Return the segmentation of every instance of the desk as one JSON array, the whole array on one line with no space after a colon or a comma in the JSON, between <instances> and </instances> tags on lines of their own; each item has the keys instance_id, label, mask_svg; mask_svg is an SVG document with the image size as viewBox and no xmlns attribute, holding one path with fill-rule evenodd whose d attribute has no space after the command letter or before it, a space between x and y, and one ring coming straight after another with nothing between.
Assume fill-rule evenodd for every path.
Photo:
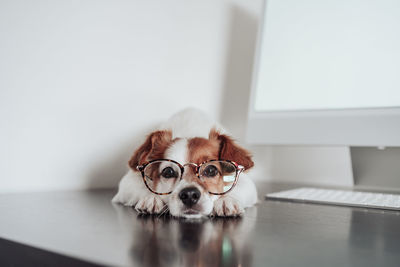
<instances>
[{"instance_id":1,"label":"desk","mask_svg":"<svg viewBox=\"0 0 400 267\"><path fill-rule=\"evenodd\" d=\"M184 221L162 216L138 216L133 209L113 204L109 201L117 190L103 190L84 192L65 192L10 194L0 195L0 238L17 242L40 249L44 262L46 256L59 255L67 257L64 266L71 265L68 260L77 260L81 265L148 266L325 266L400 266L400 212L369 210L365 209L272 201L264 201L264 193L293 188L293 185L259 184L258 188L261 201L257 206L248 210L242 219L228 219L218 218L199 221ZM13 256L3 254L1 258L11 260ZM59 263L64 262L61 256Z\"/></svg>"}]
</instances>

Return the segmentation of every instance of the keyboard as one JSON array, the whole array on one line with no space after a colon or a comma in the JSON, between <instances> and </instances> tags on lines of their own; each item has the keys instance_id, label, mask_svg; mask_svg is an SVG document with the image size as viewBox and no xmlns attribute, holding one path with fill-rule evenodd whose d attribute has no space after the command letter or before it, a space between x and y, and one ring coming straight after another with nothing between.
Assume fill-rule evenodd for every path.
<instances>
[{"instance_id":1,"label":"keyboard","mask_svg":"<svg viewBox=\"0 0 400 267\"><path fill-rule=\"evenodd\" d=\"M398 194L379 193L338 190L312 188L306 187L308 188L303 188L266 194L266 198L271 199L288 201L313 203L333 205L349 206L391 210L400 210L400 195Z\"/></svg>"}]
</instances>

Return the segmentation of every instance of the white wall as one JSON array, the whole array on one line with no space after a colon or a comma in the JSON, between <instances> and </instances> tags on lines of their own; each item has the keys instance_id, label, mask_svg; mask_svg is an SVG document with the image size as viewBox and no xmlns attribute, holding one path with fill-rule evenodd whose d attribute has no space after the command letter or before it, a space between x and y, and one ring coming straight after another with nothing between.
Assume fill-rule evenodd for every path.
<instances>
[{"instance_id":1,"label":"white wall","mask_svg":"<svg viewBox=\"0 0 400 267\"><path fill-rule=\"evenodd\" d=\"M0 192L64 190L115 186L126 169L126 163L136 144L150 128L176 111L187 106L203 108L216 118L220 118L237 132L241 131L244 121L248 94L258 14L262 1L230 0L219 1L213 0L191 1L166 0L150 1L57 1L1 0L0 8Z\"/></svg>"}]
</instances>

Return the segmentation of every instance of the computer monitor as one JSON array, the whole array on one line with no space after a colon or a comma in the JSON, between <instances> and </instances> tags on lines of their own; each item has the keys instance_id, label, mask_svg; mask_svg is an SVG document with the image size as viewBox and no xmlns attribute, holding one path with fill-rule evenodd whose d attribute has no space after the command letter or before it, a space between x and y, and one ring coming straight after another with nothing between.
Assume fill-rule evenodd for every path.
<instances>
[{"instance_id":1,"label":"computer monitor","mask_svg":"<svg viewBox=\"0 0 400 267\"><path fill-rule=\"evenodd\" d=\"M400 34L400 2L389 0L341 0L331 1L309 0L267 0L264 5L264 14L260 27L248 116L247 141L252 144L287 145L312 145L358 147L400 147ZM394 154L400 161L400 154Z\"/></svg>"}]
</instances>

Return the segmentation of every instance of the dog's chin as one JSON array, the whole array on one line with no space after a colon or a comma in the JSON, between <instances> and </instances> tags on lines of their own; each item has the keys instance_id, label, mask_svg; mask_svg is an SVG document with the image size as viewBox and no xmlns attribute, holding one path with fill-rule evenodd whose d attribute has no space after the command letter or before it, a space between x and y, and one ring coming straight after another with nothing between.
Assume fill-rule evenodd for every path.
<instances>
[{"instance_id":1,"label":"dog's chin","mask_svg":"<svg viewBox=\"0 0 400 267\"><path fill-rule=\"evenodd\" d=\"M185 219L201 219L207 216L200 211L196 209L191 208L187 208L185 209L180 211L179 214L178 214L174 216L179 217Z\"/></svg>"},{"instance_id":2,"label":"dog's chin","mask_svg":"<svg viewBox=\"0 0 400 267\"><path fill-rule=\"evenodd\" d=\"M199 219L203 217L203 214L199 211L195 209L191 209L189 208L185 210L182 213L182 217L189 219Z\"/></svg>"}]
</instances>

